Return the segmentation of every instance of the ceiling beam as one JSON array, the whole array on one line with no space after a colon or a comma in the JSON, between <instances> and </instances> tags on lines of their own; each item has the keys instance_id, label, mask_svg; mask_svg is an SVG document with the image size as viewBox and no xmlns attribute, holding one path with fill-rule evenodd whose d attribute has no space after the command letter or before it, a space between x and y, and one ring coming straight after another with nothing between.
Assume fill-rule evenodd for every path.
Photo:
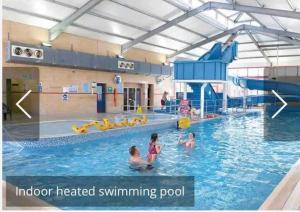
<instances>
[{"instance_id":1,"label":"ceiling beam","mask_svg":"<svg viewBox=\"0 0 300 212\"><path fill-rule=\"evenodd\" d=\"M291 1L292 0L286 0L290 8L294 11L296 11L296 8Z\"/></svg>"},{"instance_id":2,"label":"ceiling beam","mask_svg":"<svg viewBox=\"0 0 300 212\"><path fill-rule=\"evenodd\" d=\"M266 27L262 22L253 15L252 14L247 12L246 14L254 21L256 21L260 26L265 27ZM226 1L232 4L236 4L234 5L238 4L236 2L231 0L228 0ZM239 21L238 21L238 23L243 23Z\"/></svg>"},{"instance_id":3,"label":"ceiling beam","mask_svg":"<svg viewBox=\"0 0 300 212\"><path fill-rule=\"evenodd\" d=\"M232 14L228 16L227 16L231 21L232 19L231 18L238 15L240 12L236 12Z\"/></svg>"},{"instance_id":4,"label":"ceiling beam","mask_svg":"<svg viewBox=\"0 0 300 212\"><path fill-rule=\"evenodd\" d=\"M213 36L201 41L189 46L178 51L170 55L168 55L168 58L171 58L177 55L191 50L206 44L219 39L227 35L236 33L242 29L243 29L243 25L241 25L236 27L235 27Z\"/></svg>"},{"instance_id":5,"label":"ceiling beam","mask_svg":"<svg viewBox=\"0 0 300 212\"><path fill-rule=\"evenodd\" d=\"M70 25L84 30L97 33L120 38L126 40L133 40L133 38L117 34L100 30L99 29L95 29L85 26L73 23L73 24ZM26 15L43 19L54 22L59 23L61 20L56 19L52 18L39 14L21 10L13 8L11 8L6 6L1 7L5 10L11 11L22 14ZM176 52L176 49L175 49L168 47L162 46L155 44L147 42L143 42L141 43L150 46L168 50L171 51ZM187 54L194 57L198 57L199 56L191 53L185 53Z\"/></svg>"},{"instance_id":6,"label":"ceiling beam","mask_svg":"<svg viewBox=\"0 0 300 212\"><path fill-rule=\"evenodd\" d=\"M248 30L260 32L273 34L274 35L290 37L293 37L300 38L300 33L293 32L280 30L268 28L259 27L250 25L245 25Z\"/></svg>"},{"instance_id":7,"label":"ceiling beam","mask_svg":"<svg viewBox=\"0 0 300 212\"><path fill-rule=\"evenodd\" d=\"M56 39L65 29L76 21L76 20L89 11L101 2L104 0L90 0L74 12L59 23L49 29L49 41L52 41Z\"/></svg>"},{"instance_id":8,"label":"ceiling beam","mask_svg":"<svg viewBox=\"0 0 300 212\"><path fill-rule=\"evenodd\" d=\"M232 10L249 13L254 13L266 15L273 15L283 17L298 19L300 19L300 13L291 11L274 9L257 7L241 5L216 2L208 2L179 16L166 23L139 37L133 40L122 45L121 50L123 52L127 51L128 49L141 42L175 25L191 17L196 15L201 12L208 10L217 9L223 9Z\"/></svg>"},{"instance_id":9,"label":"ceiling beam","mask_svg":"<svg viewBox=\"0 0 300 212\"><path fill-rule=\"evenodd\" d=\"M110 17L103 14L96 13L96 11L91 10L86 14L102 19L110 21L126 26L142 31L147 32L150 30L146 28L134 25L128 22L123 21L116 18ZM167 38L184 44L186 45L190 45L192 44L182 39L177 38L172 36L166 35L168 34L164 34L160 33L159 36ZM43 0L49 2L54 3L61 6L76 10L79 9L78 7L68 4L56 1L57 0ZM205 50L207 50L206 48Z\"/></svg>"},{"instance_id":10,"label":"ceiling beam","mask_svg":"<svg viewBox=\"0 0 300 212\"><path fill-rule=\"evenodd\" d=\"M122 53L126 51L130 48L139 43L161 32L183 21L197 14L202 11L206 10L209 6L208 4L205 4L201 6L187 12L182 15L179 16L166 23L139 37L130 42L126 43L121 46L121 49Z\"/></svg>"},{"instance_id":11,"label":"ceiling beam","mask_svg":"<svg viewBox=\"0 0 300 212\"><path fill-rule=\"evenodd\" d=\"M234 18L234 23L238 23L240 19L243 15L244 13L243 12L239 12L239 13L235 19Z\"/></svg>"},{"instance_id":12,"label":"ceiling beam","mask_svg":"<svg viewBox=\"0 0 300 212\"><path fill-rule=\"evenodd\" d=\"M141 14L152 18L163 22L165 23L169 21L168 20L155 15L148 12L132 6L128 4L125 3L125 1L121 2L116 0L110 0L110 2L112 2L116 4L129 9L133 11L137 12ZM192 33L201 37L206 38L207 38L207 36L196 31L192 30L187 27L186 27L176 24L175 26L184 30Z\"/></svg>"},{"instance_id":13,"label":"ceiling beam","mask_svg":"<svg viewBox=\"0 0 300 212\"><path fill-rule=\"evenodd\" d=\"M294 54L296 55L270 55L269 58L275 58L290 57L300 57L300 55L298 54ZM237 59L242 60L251 59L255 59L264 58L261 56L256 56L252 57L240 57Z\"/></svg>"},{"instance_id":14,"label":"ceiling beam","mask_svg":"<svg viewBox=\"0 0 300 212\"><path fill-rule=\"evenodd\" d=\"M289 46L287 47L281 47L265 48L260 48L264 51L270 51L285 50L300 50L300 46ZM244 52L259 52L259 51L256 47L255 49L251 49L239 50L239 53Z\"/></svg>"},{"instance_id":15,"label":"ceiling beam","mask_svg":"<svg viewBox=\"0 0 300 212\"><path fill-rule=\"evenodd\" d=\"M236 33L231 34L224 43L223 48L222 46L222 50L226 49L230 44L231 43L235 40L239 33L240 32L236 32Z\"/></svg>"},{"instance_id":16,"label":"ceiling beam","mask_svg":"<svg viewBox=\"0 0 300 212\"><path fill-rule=\"evenodd\" d=\"M279 40L287 42L294 45L300 46L300 40L296 39L292 39L288 37L277 35L276 35L269 33L261 33L266 35L268 35L266 36L272 37Z\"/></svg>"},{"instance_id":17,"label":"ceiling beam","mask_svg":"<svg viewBox=\"0 0 300 212\"><path fill-rule=\"evenodd\" d=\"M152 18L163 22L167 22L167 20L149 13L133 7L128 5L123 2L121 3L114 0L109 0L112 2L126 8ZM118 20L118 19L106 16L103 14L95 13L97 12L92 10L88 12L87 13L87 14L107 20L115 22L132 27L143 28L124 21ZM48 2L57 4L58 5L73 9L78 9L78 8L70 4L65 3L55 0L42 0ZM207 36L180 25L177 25L175 26L184 30L192 33L201 37L206 38L207 38ZM145 29L145 31L150 31L147 29Z\"/></svg>"},{"instance_id":18,"label":"ceiling beam","mask_svg":"<svg viewBox=\"0 0 300 212\"><path fill-rule=\"evenodd\" d=\"M253 19L255 21L261 26L264 27L268 27L263 23L257 18L252 14L251 13L247 13L247 15Z\"/></svg>"},{"instance_id":19,"label":"ceiling beam","mask_svg":"<svg viewBox=\"0 0 300 212\"><path fill-rule=\"evenodd\" d=\"M277 18L273 16L270 17L278 24L276 25L279 25L283 30L287 30L287 28L283 26ZM262 4L258 1L260 0L255 0L257 4L259 7L263 8L266 6Z\"/></svg>"},{"instance_id":20,"label":"ceiling beam","mask_svg":"<svg viewBox=\"0 0 300 212\"><path fill-rule=\"evenodd\" d=\"M225 18L227 22L229 21L234 22L222 12L218 10L216 10L216 14L221 16ZM200 2L204 4L205 3L207 2L203 0L197 0Z\"/></svg>"},{"instance_id":21,"label":"ceiling beam","mask_svg":"<svg viewBox=\"0 0 300 212\"><path fill-rule=\"evenodd\" d=\"M252 34L248 31L247 30L248 35L257 48L265 59L269 64L271 67L272 65L272 63L268 57L265 53L260 47L258 43Z\"/></svg>"},{"instance_id":22,"label":"ceiling beam","mask_svg":"<svg viewBox=\"0 0 300 212\"><path fill-rule=\"evenodd\" d=\"M206 15L202 14L199 14L195 15L195 17L200 20L205 22L214 27L221 30L225 30L228 28L225 25L221 24L216 20ZM183 11L183 12L187 12L191 10L191 8L187 7L184 6L172 0L162 0L169 4Z\"/></svg>"},{"instance_id":23,"label":"ceiling beam","mask_svg":"<svg viewBox=\"0 0 300 212\"><path fill-rule=\"evenodd\" d=\"M271 44L267 45L260 45L259 44L260 48L265 48L274 47L278 48L281 47L294 46L291 44Z\"/></svg>"},{"instance_id":24,"label":"ceiling beam","mask_svg":"<svg viewBox=\"0 0 300 212\"><path fill-rule=\"evenodd\" d=\"M201 41L196 43L177 51L174 53L170 55L168 55L168 58L171 58L185 52L201 46L211 42L219 39L227 35L240 32L241 31L245 31L245 30L258 33L284 41L290 43L294 45L300 45L300 41L296 39L292 39L289 37L300 37L300 33L285 31L274 29L267 28L248 25L240 25L238 26L233 28L225 31Z\"/></svg>"}]
</instances>

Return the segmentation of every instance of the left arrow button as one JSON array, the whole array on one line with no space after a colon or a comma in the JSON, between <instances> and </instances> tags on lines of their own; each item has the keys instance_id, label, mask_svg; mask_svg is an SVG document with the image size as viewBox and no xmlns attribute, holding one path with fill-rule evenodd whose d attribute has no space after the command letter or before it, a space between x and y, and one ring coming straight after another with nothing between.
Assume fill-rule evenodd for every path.
<instances>
[{"instance_id":1,"label":"left arrow button","mask_svg":"<svg viewBox=\"0 0 300 212\"><path fill-rule=\"evenodd\" d=\"M28 114L26 110L20 106L20 104L32 91L33 90L28 90L27 92L16 104L17 107L30 119L32 118L30 114Z\"/></svg>"}]
</instances>

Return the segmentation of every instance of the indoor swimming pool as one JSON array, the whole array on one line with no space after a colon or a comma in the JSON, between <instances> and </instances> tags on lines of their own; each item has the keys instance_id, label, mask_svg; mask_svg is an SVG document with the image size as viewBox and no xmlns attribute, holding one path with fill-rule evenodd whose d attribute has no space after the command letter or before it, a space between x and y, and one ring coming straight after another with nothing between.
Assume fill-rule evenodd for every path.
<instances>
[{"instance_id":1,"label":"indoor swimming pool","mask_svg":"<svg viewBox=\"0 0 300 212\"><path fill-rule=\"evenodd\" d=\"M137 176L195 176L195 208L175 208L179 209L229 209L251 210L258 209L264 201L300 156L300 138L294 132L299 129L300 113L292 113L281 117L285 120L284 133L290 137L289 141L271 141L265 138L265 113L253 113L249 114L241 114L237 116L230 115L218 119L200 122L185 130L168 129L155 131L159 134L159 142L162 146L162 152L154 166L153 170L145 172L132 171L128 165L129 154L128 150L130 146L135 145L141 150L141 156L146 157L149 139L152 131L139 133L139 132L130 133L130 130L124 135L110 139L100 139L79 144L54 147L26 148L22 149L8 143L4 143L3 158L3 175L8 176L14 175L21 176L31 175L48 176ZM196 149L188 150L176 144L180 135L186 137L189 132L196 132ZM280 125L274 131L280 132L284 129Z\"/></svg>"}]
</instances>

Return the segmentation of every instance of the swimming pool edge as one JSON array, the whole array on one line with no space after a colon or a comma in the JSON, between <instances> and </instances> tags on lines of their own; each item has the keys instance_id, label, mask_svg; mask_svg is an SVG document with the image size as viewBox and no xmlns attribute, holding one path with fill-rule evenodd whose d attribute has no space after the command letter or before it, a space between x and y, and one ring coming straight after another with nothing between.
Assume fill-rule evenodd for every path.
<instances>
[{"instance_id":1,"label":"swimming pool edge","mask_svg":"<svg viewBox=\"0 0 300 212\"><path fill-rule=\"evenodd\" d=\"M299 158L290 169L288 172L279 183L273 190L272 192L260 207L259 210L300 210L300 158Z\"/></svg>"}]
</instances>

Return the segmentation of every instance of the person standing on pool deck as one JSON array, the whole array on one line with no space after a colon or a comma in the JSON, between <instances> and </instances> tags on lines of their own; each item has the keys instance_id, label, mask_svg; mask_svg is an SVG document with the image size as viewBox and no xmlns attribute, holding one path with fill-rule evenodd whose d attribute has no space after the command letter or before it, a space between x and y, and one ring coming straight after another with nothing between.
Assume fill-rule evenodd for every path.
<instances>
[{"instance_id":1,"label":"person standing on pool deck","mask_svg":"<svg viewBox=\"0 0 300 212\"><path fill-rule=\"evenodd\" d=\"M164 91L161 101L161 109L163 110L166 104L166 102L169 100L167 98L168 92Z\"/></svg>"},{"instance_id":2,"label":"person standing on pool deck","mask_svg":"<svg viewBox=\"0 0 300 212\"><path fill-rule=\"evenodd\" d=\"M195 133L189 133L188 138L188 140L186 141L182 141L180 136L178 143L178 144L183 145L188 148L193 148L195 145Z\"/></svg>"},{"instance_id":3,"label":"person standing on pool deck","mask_svg":"<svg viewBox=\"0 0 300 212\"><path fill-rule=\"evenodd\" d=\"M149 144L148 153L148 157L147 155L148 161L148 162L152 162L151 163L156 160L157 156L161 151L161 149L160 145L157 144L158 139L158 135L157 133L153 133L151 136L151 140Z\"/></svg>"}]
</instances>

